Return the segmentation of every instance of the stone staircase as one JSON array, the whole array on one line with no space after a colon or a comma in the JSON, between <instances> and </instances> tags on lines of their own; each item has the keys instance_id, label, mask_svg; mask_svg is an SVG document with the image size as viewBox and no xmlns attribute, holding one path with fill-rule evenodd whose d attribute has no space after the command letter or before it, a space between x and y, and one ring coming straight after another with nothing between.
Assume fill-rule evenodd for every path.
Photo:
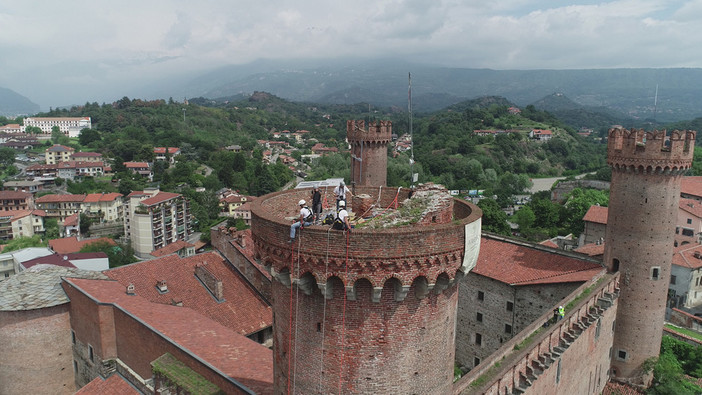
<instances>
[{"instance_id":1,"label":"stone staircase","mask_svg":"<svg viewBox=\"0 0 702 395\"><path fill-rule=\"evenodd\" d=\"M519 382L517 386L513 388L512 395L519 395L524 394L528 389L546 369L550 367L590 325L597 322L604 312L612 306L619 293L618 289L613 293L606 293L597 300L597 304L589 309L589 311L578 320L572 324L570 328L562 333L558 346L551 347L550 351L539 354L526 368L524 372L519 372Z\"/></svg>"}]
</instances>

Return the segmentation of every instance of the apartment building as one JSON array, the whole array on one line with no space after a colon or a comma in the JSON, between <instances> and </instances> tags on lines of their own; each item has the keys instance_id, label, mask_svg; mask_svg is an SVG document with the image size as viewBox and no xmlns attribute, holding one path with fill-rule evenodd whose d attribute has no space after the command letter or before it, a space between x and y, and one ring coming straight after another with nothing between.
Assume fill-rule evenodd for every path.
<instances>
[{"instance_id":1,"label":"apartment building","mask_svg":"<svg viewBox=\"0 0 702 395\"><path fill-rule=\"evenodd\" d=\"M83 193L78 195L70 194L61 195L53 194L43 196L36 199L35 204L37 208L45 211L48 218L56 218L60 221L64 221L68 217L76 213L81 212L82 204L86 197Z\"/></svg>"},{"instance_id":2,"label":"apartment building","mask_svg":"<svg viewBox=\"0 0 702 395\"><path fill-rule=\"evenodd\" d=\"M0 212L0 239L5 240L11 240L20 237L31 237L37 234L44 233L44 218L46 215L43 210L20 210L22 211Z\"/></svg>"},{"instance_id":3,"label":"apartment building","mask_svg":"<svg viewBox=\"0 0 702 395\"><path fill-rule=\"evenodd\" d=\"M135 191L129 194L124 202L125 222L125 234L130 240L136 254L142 257L147 257L152 251L160 249L179 240L187 240L192 233L192 220L189 201L181 195L176 193L162 192L156 189L141 191Z\"/></svg>"},{"instance_id":4,"label":"apartment building","mask_svg":"<svg viewBox=\"0 0 702 395\"><path fill-rule=\"evenodd\" d=\"M60 162L67 162L71 160L75 149L62 145L55 144L45 150L45 164L56 164Z\"/></svg>"},{"instance_id":5,"label":"apartment building","mask_svg":"<svg viewBox=\"0 0 702 395\"><path fill-rule=\"evenodd\" d=\"M2 186L2 191L14 191L25 192L33 194L43 189L43 183L38 181L30 181L20 180L18 181L5 181Z\"/></svg>"},{"instance_id":6,"label":"apartment building","mask_svg":"<svg viewBox=\"0 0 702 395\"><path fill-rule=\"evenodd\" d=\"M76 161L87 162L103 162L103 159L102 154L95 152L75 152L72 156L72 160Z\"/></svg>"},{"instance_id":7,"label":"apartment building","mask_svg":"<svg viewBox=\"0 0 702 395\"><path fill-rule=\"evenodd\" d=\"M123 211L123 205L122 194L118 193L96 193L92 194L88 194L82 202L82 212L92 218L96 218L101 222L115 222L122 221L124 216Z\"/></svg>"},{"instance_id":8,"label":"apartment building","mask_svg":"<svg viewBox=\"0 0 702 395\"><path fill-rule=\"evenodd\" d=\"M91 129L91 117L31 117L24 119L24 127L22 131L28 126L39 127L43 133L51 133L54 126L57 126L61 132L69 137L79 137L80 131L86 128Z\"/></svg>"},{"instance_id":9,"label":"apartment building","mask_svg":"<svg viewBox=\"0 0 702 395\"><path fill-rule=\"evenodd\" d=\"M0 191L0 212L16 211L21 210L28 210L34 208L34 199L32 194L27 192L15 191Z\"/></svg>"}]
</instances>

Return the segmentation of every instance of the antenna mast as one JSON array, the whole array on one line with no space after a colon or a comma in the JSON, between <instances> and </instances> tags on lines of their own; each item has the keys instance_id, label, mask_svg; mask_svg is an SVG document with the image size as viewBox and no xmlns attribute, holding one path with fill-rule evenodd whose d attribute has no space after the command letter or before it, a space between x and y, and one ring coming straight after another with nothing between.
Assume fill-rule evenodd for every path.
<instances>
[{"instance_id":1,"label":"antenna mast","mask_svg":"<svg viewBox=\"0 0 702 395\"><path fill-rule=\"evenodd\" d=\"M656 88L654 100L654 104L653 121L653 128L655 131L657 121L656 123L657 104L658 88L658 84L657 83Z\"/></svg>"},{"instance_id":2,"label":"antenna mast","mask_svg":"<svg viewBox=\"0 0 702 395\"><path fill-rule=\"evenodd\" d=\"M409 125L410 147L410 152L411 156L410 159L411 187L414 187L415 175L413 170L413 166L415 162L414 158L413 149L413 138L412 134L413 128L412 106L411 83L411 71L408 74L408 103Z\"/></svg>"}]
</instances>

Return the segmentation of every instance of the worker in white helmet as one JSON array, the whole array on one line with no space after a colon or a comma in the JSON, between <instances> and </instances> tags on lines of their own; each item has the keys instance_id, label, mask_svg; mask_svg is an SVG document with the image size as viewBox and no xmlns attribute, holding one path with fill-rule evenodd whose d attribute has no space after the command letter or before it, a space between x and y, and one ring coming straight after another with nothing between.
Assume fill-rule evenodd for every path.
<instances>
[{"instance_id":1,"label":"worker in white helmet","mask_svg":"<svg viewBox=\"0 0 702 395\"><path fill-rule=\"evenodd\" d=\"M290 232L290 239L289 241L291 244L295 237L297 229L312 225L314 220L314 216L312 210L306 206L306 201L303 199L298 202L300 209L300 213L299 220L295 222L291 225Z\"/></svg>"}]
</instances>

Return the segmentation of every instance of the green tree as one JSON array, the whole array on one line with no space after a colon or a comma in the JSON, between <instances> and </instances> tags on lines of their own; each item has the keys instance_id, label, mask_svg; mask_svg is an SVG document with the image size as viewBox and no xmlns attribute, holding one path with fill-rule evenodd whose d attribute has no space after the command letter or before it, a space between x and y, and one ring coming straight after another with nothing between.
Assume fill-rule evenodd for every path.
<instances>
[{"instance_id":1,"label":"green tree","mask_svg":"<svg viewBox=\"0 0 702 395\"><path fill-rule=\"evenodd\" d=\"M60 238L58 237L60 236L59 231L58 220L55 218L46 218L44 221L45 235L47 240Z\"/></svg>"},{"instance_id":2,"label":"green tree","mask_svg":"<svg viewBox=\"0 0 702 395\"><path fill-rule=\"evenodd\" d=\"M565 212L564 223L570 232L577 236L583 231L584 227L583 217L592 205L608 206L609 196L608 191L602 191L591 189L587 189L575 188L568 196L565 205Z\"/></svg>"},{"instance_id":3,"label":"green tree","mask_svg":"<svg viewBox=\"0 0 702 395\"><path fill-rule=\"evenodd\" d=\"M63 134L58 126L53 126L52 129L51 135L51 139L54 144L59 144L59 143L61 139L64 135Z\"/></svg>"},{"instance_id":4,"label":"green tree","mask_svg":"<svg viewBox=\"0 0 702 395\"><path fill-rule=\"evenodd\" d=\"M528 206L524 206L515 213L512 217L512 222L516 223L519 227L520 231L526 231L532 227L536 219L536 217L532 209Z\"/></svg>"},{"instance_id":5,"label":"green tree","mask_svg":"<svg viewBox=\"0 0 702 395\"><path fill-rule=\"evenodd\" d=\"M4 253L31 247L41 247L46 246L46 244L39 235L36 235L31 237L21 237L10 240L5 246L2 253Z\"/></svg>"},{"instance_id":6,"label":"green tree","mask_svg":"<svg viewBox=\"0 0 702 395\"><path fill-rule=\"evenodd\" d=\"M85 236L89 235L89 229L92 223L91 219L85 214L81 213L79 216L79 226L81 235Z\"/></svg>"},{"instance_id":7,"label":"green tree","mask_svg":"<svg viewBox=\"0 0 702 395\"><path fill-rule=\"evenodd\" d=\"M496 201L491 199L486 198L479 201L478 206L483 211L482 222L482 230L485 231L505 235L511 235L511 230L509 225L507 222L507 214L501 209Z\"/></svg>"},{"instance_id":8,"label":"green tree","mask_svg":"<svg viewBox=\"0 0 702 395\"><path fill-rule=\"evenodd\" d=\"M13 164L15 160L15 150L11 149L13 148L4 147L0 149L0 166L4 167L9 166Z\"/></svg>"},{"instance_id":9,"label":"green tree","mask_svg":"<svg viewBox=\"0 0 702 395\"><path fill-rule=\"evenodd\" d=\"M104 252L108 257L110 268L126 265L137 261L137 259L134 255L134 249L128 244L122 244L118 243L115 245L103 240L104 241L98 241L85 245L80 251L81 253L88 252Z\"/></svg>"},{"instance_id":10,"label":"green tree","mask_svg":"<svg viewBox=\"0 0 702 395\"><path fill-rule=\"evenodd\" d=\"M100 133L95 129L85 128L80 131L79 137L79 143L83 146L88 146L91 142L101 141Z\"/></svg>"},{"instance_id":11,"label":"green tree","mask_svg":"<svg viewBox=\"0 0 702 395\"><path fill-rule=\"evenodd\" d=\"M42 133L42 129L38 127L34 126L26 126L25 128L25 132L28 134L40 134Z\"/></svg>"}]
</instances>

